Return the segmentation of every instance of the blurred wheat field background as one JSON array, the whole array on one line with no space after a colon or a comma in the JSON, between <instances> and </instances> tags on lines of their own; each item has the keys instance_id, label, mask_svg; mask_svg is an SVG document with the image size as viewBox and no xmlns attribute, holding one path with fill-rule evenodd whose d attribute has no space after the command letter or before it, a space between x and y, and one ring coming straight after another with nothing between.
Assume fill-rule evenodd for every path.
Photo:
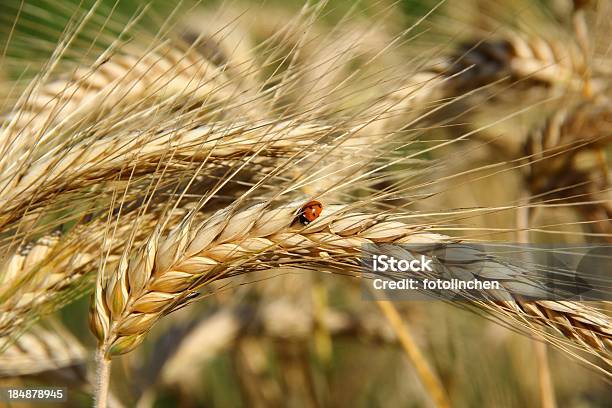
<instances>
[{"instance_id":1,"label":"blurred wheat field background","mask_svg":"<svg viewBox=\"0 0 612 408\"><path fill-rule=\"evenodd\" d=\"M512 299L491 292L467 302L367 300L362 290L364 246L374 244L524 243L592 245L612 242L609 158L612 133L611 2L602 0L480 1L245 1L183 2L7 0L0 5L0 152L0 387L66 387L67 401L46 406L147 407L355 407L604 407L610 405L612 319L607 301L527 300L516 291L532 277L528 261L519 270L495 269L495 275ZM304 213L315 202L322 212L307 223ZM609 259L599 290L608 295Z\"/></svg>"}]
</instances>

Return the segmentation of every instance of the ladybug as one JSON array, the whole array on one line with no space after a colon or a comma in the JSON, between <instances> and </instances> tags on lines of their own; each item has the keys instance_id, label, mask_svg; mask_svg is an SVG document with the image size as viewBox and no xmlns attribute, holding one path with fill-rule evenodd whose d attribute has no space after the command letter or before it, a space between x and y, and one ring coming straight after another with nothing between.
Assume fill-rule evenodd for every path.
<instances>
[{"instance_id":1,"label":"ladybug","mask_svg":"<svg viewBox=\"0 0 612 408\"><path fill-rule=\"evenodd\" d=\"M322 212L323 207L321 203L315 200L311 200L303 206L298 215L300 223L307 225L318 218Z\"/></svg>"}]
</instances>

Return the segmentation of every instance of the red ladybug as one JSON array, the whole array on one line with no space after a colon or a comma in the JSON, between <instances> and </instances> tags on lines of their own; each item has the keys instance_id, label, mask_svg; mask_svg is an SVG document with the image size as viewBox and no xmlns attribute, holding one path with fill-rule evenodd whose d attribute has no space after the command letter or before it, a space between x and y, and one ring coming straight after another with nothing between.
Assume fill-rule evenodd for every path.
<instances>
[{"instance_id":1,"label":"red ladybug","mask_svg":"<svg viewBox=\"0 0 612 408\"><path fill-rule=\"evenodd\" d=\"M318 218L322 212L323 207L321 203L315 200L311 200L303 206L298 215L299 216L299 220L303 225L307 225Z\"/></svg>"}]
</instances>

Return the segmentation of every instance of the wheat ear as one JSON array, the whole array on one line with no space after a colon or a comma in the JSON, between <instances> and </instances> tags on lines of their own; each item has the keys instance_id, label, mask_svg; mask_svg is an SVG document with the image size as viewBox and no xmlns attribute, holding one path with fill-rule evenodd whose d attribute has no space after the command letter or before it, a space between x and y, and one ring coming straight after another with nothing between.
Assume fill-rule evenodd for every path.
<instances>
[{"instance_id":1,"label":"wheat ear","mask_svg":"<svg viewBox=\"0 0 612 408\"><path fill-rule=\"evenodd\" d=\"M53 322L46 327L37 325L23 335L0 354L0 377L12 377L41 374L45 372L66 369L78 369L83 371L86 361L86 352L84 347L63 327L57 322ZM85 372L77 373L83 376Z\"/></svg>"},{"instance_id":2,"label":"wheat ear","mask_svg":"<svg viewBox=\"0 0 612 408\"><path fill-rule=\"evenodd\" d=\"M80 224L63 235L58 231L21 246L13 253L9 255L0 269L0 344L0 348L9 344L17 337L30 321L58 309L65 301L70 299L71 293L83 283L103 257L108 264L115 264L125 243L125 237L129 235L132 242L141 243L154 228L160 213L164 211L164 206L151 206L149 213L139 215L132 213L122 215L122 222L110 231L107 220L103 218ZM186 216L186 210L176 207L168 221L171 225ZM130 236L134 222L138 225L137 233Z\"/></svg>"},{"instance_id":3,"label":"wheat ear","mask_svg":"<svg viewBox=\"0 0 612 408\"><path fill-rule=\"evenodd\" d=\"M610 203L607 166L602 158L604 149L612 140L612 103L607 100L598 100L583 103L572 109L560 110L550 117L544 125L529 134L524 146L524 156L527 162L524 173L524 181L535 202L538 198L557 202L582 204L574 207L586 220L590 221L590 228L607 240L612 240L612 224L609 220L612 216L612 207Z\"/></svg>"},{"instance_id":4,"label":"wheat ear","mask_svg":"<svg viewBox=\"0 0 612 408\"><path fill-rule=\"evenodd\" d=\"M182 50L174 45L162 44L152 51L143 53L132 48L129 52L121 51L112 56L112 50L108 50L93 67L78 67L69 78L55 80L48 83L33 83L34 89L30 95L25 94L22 102L16 104L11 114L7 115L8 124L0 134L0 151L14 158L56 136L62 128L78 122L89 115L96 115L108 109L135 102L162 100L179 96L193 100L209 100L216 98L227 100L241 96L234 86L224 75L221 69L212 64L194 50ZM2 159L2 168L6 168L12 163Z\"/></svg>"},{"instance_id":5,"label":"wheat ear","mask_svg":"<svg viewBox=\"0 0 612 408\"><path fill-rule=\"evenodd\" d=\"M21 216L25 210L31 211L44 203L44 199L59 192L64 193L121 177L132 177L156 173L162 164L170 173L174 168L184 176L185 166L196 163L208 163L212 166L225 164L234 159L245 160L253 156L255 161L301 151L332 131L330 126L285 122L270 122L257 125L220 123L197 126L176 130L170 129L153 133L148 132L120 134L97 141L86 141L68 148L57 147L21 171L19 175L11 174L4 176L0 183L0 225L5 225Z\"/></svg>"},{"instance_id":6,"label":"wheat ear","mask_svg":"<svg viewBox=\"0 0 612 408\"><path fill-rule=\"evenodd\" d=\"M583 79L586 66L583 55L578 47L573 44L562 44L539 37L533 37L527 38L517 33L511 32L501 38L470 42L461 45L453 56L444 58L431 68L435 71L454 76L453 80L448 84L460 92L472 89L504 79L509 79L513 81L525 81L529 84L538 84L561 87L574 90L581 90L583 85Z\"/></svg>"},{"instance_id":7,"label":"wheat ear","mask_svg":"<svg viewBox=\"0 0 612 408\"><path fill-rule=\"evenodd\" d=\"M360 224L355 226L355 220L348 219L352 226L342 225L339 220L333 225L340 230L330 230L331 215L322 217L305 229L294 226L297 212L304 203L298 202L270 209L271 204L264 203L239 211L231 208L220 211L199 225L191 225L189 218L168 236L163 238L156 234L151 237L142 248L127 258L122 259L118 270L99 280L90 320L93 331L106 348L109 355L121 354L130 350L138 344L156 320L173 309L198 281L213 280L227 274L231 266L237 267L241 260L267 255L275 248L288 254L322 252L327 245L343 252L357 250L360 244L394 237L399 239L415 231L402 224L391 222L376 223L376 217L362 215ZM372 225L358 234L343 236L344 232L358 231L366 224Z\"/></svg>"},{"instance_id":8,"label":"wheat ear","mask_svg":"<svg viewBox=\"0 0 612 408\"><path fill-rule=\"evenodd\" d=\"M51 234L22 247L9 257L1 272L0 279L0 338L4 343L0 346L9 344L36 314L51 311L58 307L54 303L58 296L67 293L82 277L87 265L98 260L97 242L92 235L80 234L80 238L89 240L82 241L80 245L73 241L62 242L60 237L56 234Z\"/></svg>"},{"instance_id":9,"label":"wheat ear","mask_svg":"<svg viewBox=\"0 0 612 408\"><path fill-rule=\"evenodd\" d=\"M296 215L303 201L274 207L269 203L263 203L239 211L231 207L221 211L200 224L194 226L188 218L168 235L163 237L155 233L143 247L122 259L117 270L105 276L100 274L90 316L90 325L107 357L130 351L140 343L157 320L181 305L195 288L223 277L281 264L293 257L302 257L301 264L333 265L344 260L351 260L357 269L363 244L380 243L444 243L452 241L449 237L425 231L420 227L386 219L374 214L348 214L343 206L327 206L325 214L307 227L296 224ZM553 301L525 302L516 294L516 302L507 302L503 310L517 319L530 321L533 327L551 327L593 352L607 357L612 326L607 316L581 303ZM515 288L520 279L515 272L501 269L496 276L509 288Z\"/></svg>"}]
</instances>

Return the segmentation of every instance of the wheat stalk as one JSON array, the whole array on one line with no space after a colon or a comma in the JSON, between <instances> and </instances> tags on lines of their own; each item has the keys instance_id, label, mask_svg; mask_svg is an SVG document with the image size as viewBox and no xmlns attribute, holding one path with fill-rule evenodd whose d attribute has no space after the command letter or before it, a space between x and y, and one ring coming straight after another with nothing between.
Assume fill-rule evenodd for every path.
<instances>
[{"instance_id":1,"label":"wheat stalk","mask_svg":"<svg viewBox=\"0 0 612 408\"><path fill-rule=\"evenodd\" d=\"M161 44L157 49L143 54L135 48L112 55L116 51L108 49L91 68L78 67L69 78L43 83L33 82L34 90L29 94L24 94L24 101L16 104L12 113L7 116L8 123L0 135L0 143L2 154L19 157L59 135L60 131L82 121L88 116L98 117L103 112L111 108L116 109L134 102L141 104L145 101L152 103L178 97L189 98L192 104L196 99L210 101L217 99L228 100L241 97L234 84L225 77L222 70L191 49L182 49L174 45ZM2 159L2 168L9 169L12 163Z\"/></svg>"},{"instance_id":2,"label":"wheat stalk","mask_svg":"<svg viewBox=\"0 0 612 408\"><path fill-rule=\"evenodd\" d=\"M569 203L578 202L583 204L574 208L592 223L588 225L606 239L610 239L612 210L609 197L608 171L602 156L602 151L612 140L612 104L606 100L584 102L572 109L559 110L547 120L545 124L528 135L523 149L527 165L524 170L525 183L534 200L543 199Z\"/></svg>"},{"instance_id":3,"label":"wheat stalk","mask_svg":"<svg viewBox=\"0 0 612 408\"><path fill-rule=\"evenodd\" d=\"M330 126L277 121L258 124L223 123L193 126L182 129L169 129L151 133L146 129L139 133L133 131L96 141L87 140L69 148L61 147L52 150L20 172L19 176L9 173L0 180L0 206L0 225L5 225L23 215L25 210L32 211L44 203L44 199L59 192L65 193L110 180L154 174L164 167L170 174L174 169L184 176L186 166L192 166L196 170L201 163L216 165L225 165L233 160L245 160L250 158L255 162L261 162L266 158L282 156L305 149L333 130Z\"/></svg>"},{"instance_id":4,"label":"wheat stalk","mask_svg":"<svg viewBox=\"0 0 612 408\"><path fill-rule=\"evenodd\" d=\"M133 348L157 319L177 305L186 292L196 281L216 277L218 267L225 269L233 263L252 255L258 255L278 246L288 253L301 250L306 254L316 250L319 242L323 247L328 241L338 250L349 249L376 238L382 228L391 227L394 223L380 223L364 231L357 237L341 237L342 230L330 232L327 224L333 219L328 215L299 233L292 227L301 203L292 203L270 210L268 204L264 203L239 211L228 209L220 211L199 226L191 226L188 220L164 239L154 235L130 260L123 258L117 274L113 273L108 276L108 281L102 280L98 282L93 312L91 318L92 328L100 340L106 343L110 354L120 354ZM364 216L360 226L374 221L373 217ZM395 231L398 237L406 236L411 230Z\"/></svg>"},{"instance_id":5,"label":"wheat stalk","mask_svg":"<svg viewBox=\"0 0 612 408\"><path fill-rule=\"evenodd\" d=\"M246 139L260 137L254 134L270 125L274 133L282 127L278 122L262 121L254 125L255 119L239 124L235 116L238 110L245 120L254 106L243 97L248 92L238 89L237 82L226 78L221 67L216 66L194 50L175 42L168 43L156 40L156 46L143 52L134 46L118 51L111 47L105 50L92 67L80 67L67 79L44 82L44 77L35 79L13 108L13 112L5 117L7 122L0 133L0 165L3 169L0 185L0 201L6 213L0 216L3 225L22 216L24 210L34 211L41 201L58 191L68 191L100 181L115 179L126 163L144 169L140 172L150 172L156 168L155 164L169 160L172 168L182 168L215 145L222 156L248 152L249 148L258 149L265 140L249 145ZM238 147L232 151L228 143L217 143L221 137L232 137ZM213 127L226 129L227 135L214 134ZM224 125L218 121L233 112L234 116ZM66 180L67 174L80 174L80 179ZM164 122L161 112L165 112L172 120ZM276 154L279 146L270 146L271 154ZM129 155L133 160L125 161L122 155ZM236 132L244 133L244 137L235 137ZM219 159L213 154L209 160ZM157 116L152 126L152 115Z\"/></svg>"},{"instance_id":6,"label":"wheat stalk","mask_svg":"<svg viewBox=\"0 0 612 408\"><path fill-rule=\"evenodd\" d=\"M121 223L109 231L109 221L103 217L79 224L71 230L63 234L57 231L22 246L8 256L0 269L0 338L5 345L10 344L32 319L49 313L59 308L66 300L70 300L70 293L81 287L86 279L101 261L115 265L125 244L126 235L133 243L139 243L153 230L156 221L165 210L165 206L155 206L151 205L147 214L126 213L121 216ZM183 207L173 209L172 216L167 220L171 224L180 220L187 214ZM138 233L131 235L134 225L138 225Z\"/></svg>"},{"instance_id":7,"label":"wheat stalk","mask_svg":"<svg viewBox=\"0 0 612 408\"><path fill-rule=\"evenodd\" d=\"M153 235L142 248L121 259L117 270L106 275L101 274L97 284L95 301L92 305L90 324L107 358L130 351L144 340L146 334L157 320L183 304L195 288L227 276L238 270L246 271L260 269L266 265L287 262L294 256L301 257L301 264L332 265L346 259L357 260L364 244L379 243L393 243L398 244L432 242L437 243L451 242L451 238L423 231L421 227L385 219L373 214L346 213L344 206L328 206L325 214L306 228L296 224L296 214L304 202L297 202L270 209L270 203L264 203L239 211L231 207L219 212L199 225L193 225L188 218L167 236ZM554 328L564 335L577 341L587 349L606 358L610 341L611 325L608 317L583 304L572 302L550 301L525 302L515 293L516 302L502 302L504 311L534 323ZM509 288L520 288L520 279L515 272L500 270L497 277Z\"/></svg>"},{"instance_id":8,"label":"wheat stalk","mask_svg":"<svg viewBox=\"0 0 612 408\"><path fill-rule=\"evenodd\" d=\"M437 63L432 66L433 71L454 76L453 81L449 82L449 86L457 92L463 92L502 80L509 80L513 82L524 82L528 85L538 84L552 86L558 86L573 90L581 90L584 84L584 74L586 70L586 65L583 54L575 44L560 43L535 36L528 37L514 32L510 32L498 39L487 39L465 43L459 47L453 56L443 58Z\"/></svg>"},{"instance_id":9,"label":"wheat stalk","mask_svg":"<svg viewBox=\"0 0 612 408\"><path fill-rule=\"evenodd\" d=\"M3 346L9 343L31 319L33 315L45 313L45 309L53 309L58 307L53 305L59 295L67 293L82 277L88 264L97 260L97 255L94 250L97 244L92 235L81 234L80 238L88 237L90 241L85 244L78 245L73 241L64 242L60 243L60 236L54 235L41 238L31 244L26 245L10 256L2 269L0 288L0 338L4 342Z\"/></svg>"},{"instance_id":10,"label":"wheat stalk","mask_svg":"<svg viewBox=\"0 0 612 408\"><path fill-rule=\"evenodd\" d=\"M103 258L108 263L115 262L122 248L124 236L132 229L128 216L123 215L123 222L112 233L108 232L107 220L103 219L81 224L63 235L58 231L23 245L7 257L0 270L0 338L3 342L0 346L5 346L11 343L32 319L51 312L60 307L66 298L70 298L70 293L80 287L87 276ZM162 211L162 208L152 207L150 213L138 216L134 220L145 233ZM143 233L132 236L133 242L140 242L143 237ZM185 213L179 208L174 210L175 217L182 217Z\"/></svg>"}]
</instances>

